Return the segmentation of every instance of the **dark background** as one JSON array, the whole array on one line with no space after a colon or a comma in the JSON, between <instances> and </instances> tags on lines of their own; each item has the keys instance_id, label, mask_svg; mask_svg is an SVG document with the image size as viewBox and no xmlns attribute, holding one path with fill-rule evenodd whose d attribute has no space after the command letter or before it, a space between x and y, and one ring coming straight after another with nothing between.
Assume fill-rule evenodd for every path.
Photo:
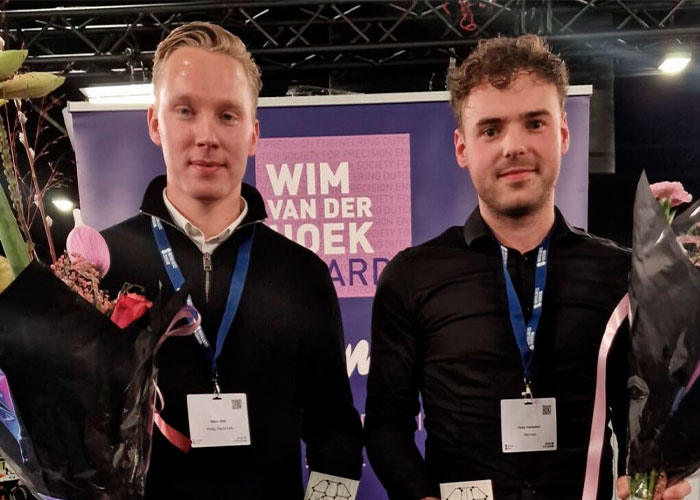
<instances>
[{"instance_id":1,"label":"dark background","mask_svg":"<svg viewBox=\"0 0 700 500\"><path fill-rule=\"evenodd\" d=\"M631 245L632 206L637 182L642 171L646 171L650 182L677 180L683 182L686 190L700 197L700 79L697 74L685 74L670 78L666 75L615 79L615 136L616 174L591 174L589 195L589 227L592 232L611 238L626 245Z\"/></svg>"}]
</instances>

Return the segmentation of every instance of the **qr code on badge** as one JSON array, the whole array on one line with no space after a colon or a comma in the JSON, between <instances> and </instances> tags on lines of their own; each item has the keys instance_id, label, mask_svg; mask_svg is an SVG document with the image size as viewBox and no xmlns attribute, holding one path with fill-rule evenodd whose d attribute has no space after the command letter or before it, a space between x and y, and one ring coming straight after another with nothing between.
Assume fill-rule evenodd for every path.
<instances>
[{"instance_id":1,"label":"qr code on badge","mask_svg":"<svg viewBox=\"0 0 700 500\"><path fill-rule=\"evenodd\" d=\"M552 414L552 410L551 405L547 404L549 405L542 405L542 415L550 415Z\"/></svg>"},{"instance_id":2,"label":"qr code on badge","mask_svg":"<svg viewBox=\"0 0 700 500\"><path fill-rule=\"evenodd\" d=\"M240 399L232 399L231 401L232 409L235 410L240 410L242 407L242 400Z\"/></svg>"}]
</instances>

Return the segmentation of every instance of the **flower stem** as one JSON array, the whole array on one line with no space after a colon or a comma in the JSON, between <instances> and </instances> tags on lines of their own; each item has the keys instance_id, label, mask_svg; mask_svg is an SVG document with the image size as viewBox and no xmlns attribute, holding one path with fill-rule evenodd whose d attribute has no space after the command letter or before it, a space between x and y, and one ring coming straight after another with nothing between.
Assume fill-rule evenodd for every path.
<instances>
[{"instance_id":1,"label":"flower stem","mask_svg":"<svg viewBox=\"0 0 700 500\"><path fill-rule=\"evenodd\" d=\"M656 469L652 469L649 473L636 473L632 476L630 488L631 492L631 499L636 500L653 500L655 491L659 478L659 474Z\"/></svg>"},{"instance_id":2,"label":"flower stem","mask_svg":"<svg viewBox=\"0 0 700 500\"><path fill-rule=\"evenodd\" d=\"M23 144L26 152L29 164L32 181L34 185L36 199L35 201L40 213L48 244L51 260L55 264L57 260L56 253L54 248L53 239L46 217L42 193L36 173L35 166L35 158L33 150L29 147L29 143L24 122L20 120L20 124L24 138Z\"/></svg>"}]
</instances>

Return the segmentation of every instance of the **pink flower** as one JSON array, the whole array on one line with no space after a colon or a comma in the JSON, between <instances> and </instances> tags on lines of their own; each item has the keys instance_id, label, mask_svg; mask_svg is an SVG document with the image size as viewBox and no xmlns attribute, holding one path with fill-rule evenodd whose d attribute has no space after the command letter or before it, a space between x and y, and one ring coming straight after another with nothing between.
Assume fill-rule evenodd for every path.
<instances>
[{"instance_id":1,"label":"pink flower","mask_svg":"<svg viewBox=\"0 0 700 500\"><path fill-rule=\"evenodd\" d=\"M66 248L69 255L77 254L81 256L86 260L93 263L100 272L100 277L104 277L108 272L110 265L110 254L106 242L99 232L88 226L84 225L79 209L74 209L75 226L68 235L66 243Z\"/></svg>"},{"instance_id":2,"label":"pink flower","mask_svg":"<svg viewBox=\"0 0 700 500\"><path fill-rule=\"evenodd\" d=\"M110 314L114 305L105 291L99 289L100 272L93 263L86 260L81 256L76 254L69 256L64 253L56 262L50 266L56 276L61 279L64 283L74 291L96 307L104 314Z\"/></svg>"},{"instance_id":3,"label":"pink flower","mask_svg":"<svg viewBox=\"0 0 700 500\"><path fill-rule=\"evenodd\" d=\"M685 191L684 186L679 182L671 182L665 181L652 184L650 186L652 193L657 200L669 200L672 208L683 203L687 203L692 201L692 195Z\"/></svg>"}]
</instances>

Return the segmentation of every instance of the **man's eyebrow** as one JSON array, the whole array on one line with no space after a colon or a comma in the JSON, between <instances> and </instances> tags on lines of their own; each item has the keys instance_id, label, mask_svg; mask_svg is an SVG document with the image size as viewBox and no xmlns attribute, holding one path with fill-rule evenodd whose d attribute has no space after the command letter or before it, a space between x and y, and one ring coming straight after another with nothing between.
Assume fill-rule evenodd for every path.
<instances>
[{"instance_id":1,"label":"man's eyebrow","mask_svg":"<svg viewBox=\"0 0 700 500\"><path fill-rule=\"evenodd\" d=\"M476 123L477 128L478 127L482 127L488 125L498 125L502 123L504 119L493 117L488 117L480 120Z\"/></svg>"},{"instance_id":2,"label":"man's eyebrow","mask_svg":"<svg viewBox=\"0 0 700 500\"><path fill-rule=\"evenodd\" d=\"M505 120L504 118L494 117L486 117L478 121L475 126L480 128L486 126L496 126L502 124ZM519 117L521 119L531 119L544 116L551 116L550 110L542 109L530 111L520 114Z\"/></svg>"},{"instance_id":3,"label":"man's eyebrow","mask_svg":"<svg viewBox=\"0 0 700 500\"><path fill-rule=\"evenodd\" d=\"M551 116L551 114L548 110L544 109L540 109L542 110L529 111L531 112L524 113L520 115L521 119L529 119L536 118L542 116Z\"/></svg>"},{"instance_id":4,"label":"man's eyebrow","mask_svg":"<svg viewBox=\"0 0 700 500\"><path fill-rule=\"evenodd\" d=\"M242 110L245 107L243 103L237 100L227 99L223 99L212 102L214 106L219 109L232 109L238 111ZM186 92L176 94L172 95L171 100L174 103L195 103L198 101L197 96L194 96Z\"/></svg>"},{"instance_id":5,"label":"man's eyebrow","mask_svg":"<svg viewBox=\"0 0 700 500\"><path fill-rule=\"evenodd\" d=\"M170 94L170 98L174 100L181 100L189 98L189 94L180 92L181 93L174 93Z\"/></svg>"},{"instance_id":6,"label":"man's eyebrow","mask_svg":"<svg viewBox=\"0 0 700 500\"><path fill-rule=\"evenodd\" d=\"M228 109L233 109L237 111L241 110L245 107L244 106L241 102L228 100L223 100L217 102L218 107Z\"/></svg>"}]
</instances>

